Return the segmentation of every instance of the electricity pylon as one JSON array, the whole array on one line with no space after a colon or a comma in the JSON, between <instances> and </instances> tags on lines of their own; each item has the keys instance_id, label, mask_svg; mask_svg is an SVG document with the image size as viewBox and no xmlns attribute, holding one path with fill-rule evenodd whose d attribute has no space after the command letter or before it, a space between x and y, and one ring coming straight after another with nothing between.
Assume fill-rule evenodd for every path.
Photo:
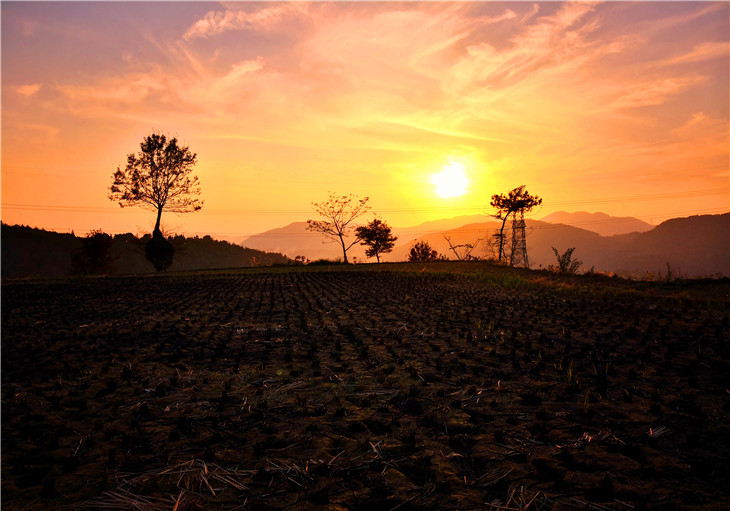
<instances>
[{"instance_id":1,"label":"electricity pylon","mask_svg":"<svg viewBox=\"0 0 730 511\"><path fill-rule=\"evenodd\" d=\"M514 267L522 267L529 268L529 264L527 252L524 214L523 210L513 212L512 233L512 243L510 259L510 265Z\"/></svg>"}]
</instances>

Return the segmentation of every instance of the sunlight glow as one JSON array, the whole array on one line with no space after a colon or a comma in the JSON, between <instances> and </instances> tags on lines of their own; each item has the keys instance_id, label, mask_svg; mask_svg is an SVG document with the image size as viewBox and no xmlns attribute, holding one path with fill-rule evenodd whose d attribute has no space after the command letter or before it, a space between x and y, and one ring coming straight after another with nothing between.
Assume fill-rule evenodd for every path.
<instances>
[{"instance_id":1,"label":"sunlight glow","mask_svg":"<svg viewBox=\"0 0 730 511\"><path fill-rule=\"evenodd\" d=\"M460 196L466 193L469 182L468 178L466 177L464 165L451 161L449 164L444 166L444 170L432 176L432 183L434 184L436 194L443 198L448 198Z\"/></svg>"}]
</instances>

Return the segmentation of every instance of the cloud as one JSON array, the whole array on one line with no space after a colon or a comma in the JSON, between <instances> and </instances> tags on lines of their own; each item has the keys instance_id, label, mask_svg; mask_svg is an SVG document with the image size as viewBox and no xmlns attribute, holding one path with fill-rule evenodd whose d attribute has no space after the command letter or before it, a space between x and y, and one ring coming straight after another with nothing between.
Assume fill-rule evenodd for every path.
<instances>
[{"instance_id":1,"label":"cloud","mask_svg":"<svg viewBox=\"0 0 730 511\"><path fill-rule=\"evenodd\" d=\"M21 19L18 23L21 32L23 36L28 37L35 35L39 27L39 23L33 20L27 19Z\"/></svg>"},{"instance_id":2,"label":"cloud","mask_svg":"<svg viewBox=\"0 0 730 511\"><path fill-rule=\"evenodd\" d=\"M592 53L602 53L595 48L600 44L588 42L587 36L599 27L594 23L573 28L577 21L593 9L594 3L566 3L554 16L546 16L539 19L537 23L530 25L511 39L511 46L499 49L495 45L485 42L469 46L447 75L444 85L452 96L463 97L475 93L481 96L485 87L494 90L504 89L521 82L536 81L542 71L568 73L580 67ZM609 51L617 51L615 47Z\"/></svg>"},{"instance_id":3,"label":"cloud","mask_svg":"<svg viewBox=\"0 0 730 511\"><path fill-rule=\"evenodd\" d=\"M660 64L667 65L673 65L700 62L720 58L724 58L727 60L730 53L730 42L705 42L695 46L687 53L661 61Z\"/></svg>"},{"instance_id":4,"label":"cloud","mask_svg":"<svg viewBox=\"0 0 730 511\"><path fill-rule=\"evenodd\" d=\"M130 105L138 104L155 92L169 90L171 84L166 74L158 72L137 72L107 79L103 83L78 85L58 85L57 89L68 99L76 104L91 103L101 103L109 106Z\"/></svg>"},{"instance_id":5,"label":"cloud","mask_svg":"<svg viewBox=\"0 0 730 511\"><path fill-rule=\"evenodd\" d=\"M713 121L706 115L702 112L695 112L688 121L678 128L674 130L675 133L684 134L693 132L696 128L700 128L709 124Z\"/></svg>"},{"instance_id":6,"label":"cloud","mask_svg":"<svg viewBox=\"0 0 730 511\"><path fill-rule=\"evenodd\" d=\"M27 123L23 125L23 128L33 131L36 134L40 134L46 137L55 137L60 131L57 127L49 125L43 124L39 124Z\"/></svg>"},{"instance_id":7,"label":"cloud","mask_svg":"<svg viewBox=\"0 0 730 511\"><path fill-rule=\"evenodd\" d=\"M707 78L700 76L689 76L685 77L676 77L664 78L648 82L637 83L629 87L628 90L612 100L608 105L608 109L616 109L635 108L648 106L659 105L664 103L673 97L693 86L704 82Z\"/></svg>"},{"instance_id":8,"label":"cloud","mask_svg":"<svg viewBox=\"0 0 730 511\"><path fill-rule=\"evenodd\" d=\"M225 32L235 30L270 30L286 19L304 13L304 7L295 3L281 6L269 7L253 12L242 10L209 11L203 18L195 22L183 35L184 40L210 37Z\"/></svg>"},{"instance_id":9,"label":"cloud","mask_svg":"<svg viewBox=\"0 0 730 511\"><path fill-rule=\"evenodd\" d=\"M652 39L604 31L613 6L572 2L549 8L546 16L535 6L478 8L467 2L430 4L342 3L274 5L250 12L252 6L210 12L190 26L183 41L160 43L157 47L166 56L163 62L130 64L129 71L82 84L60 87L73 112L92 117L117 116L121 118L192 126L201 133L211 130L219 138L233 138L317 151L325 147L355 147L436 154L454 147L477 152L485 158L502 158L540 155L559 162L561 150L582 155L582 163L597 155L609 154L626 141L640 145L666 135L672 127L639 131L644 139L635 137L636 126L651 121L638 107L666 105L673 99L707 81L707 77L687 73L681 65L722 52L720 46L698 42L668 70L656 63L672 59L657 49L650 60L637 63L636 52L653 44ZM200 39L230 31L280 30L254 53L246 46L248 34L237 34L248 58L221 45L214 53ZM291 20L306 20L307 31L288 27Z\"/></svg>"},{"instance_id":10,"label":"cloud","mask_svg":"<svg viewBox=\"0 0 730 511\"><path fill-rule=\"evenodd\" d=\"M19 94L28 97L35 95L41 88L41 83L34 83L32 84L23 85L13 88Z\"/></svg>"}]
</instances>

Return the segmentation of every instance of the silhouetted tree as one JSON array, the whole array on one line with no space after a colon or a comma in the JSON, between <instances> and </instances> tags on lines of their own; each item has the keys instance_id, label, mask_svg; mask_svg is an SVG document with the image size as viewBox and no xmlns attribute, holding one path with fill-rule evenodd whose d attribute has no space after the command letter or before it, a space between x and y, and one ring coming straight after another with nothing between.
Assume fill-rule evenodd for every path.
<instances>
[{"instance_id":1,"label":"silhouetted tree","mask_svg":"<svg viewBox=\"0 0 730 511\"><path fill-rule=\"evenodd\" d=\"M153 233L152 238L145 244L145 256L153 265L157 271L164 271L172 265L175 251L173 245L167 240L159 229L156 229Z\"/></svg>"},{"instance_id":2,"label":"silhouetted tree","mask_svg":"<svg viewBox=\"0 0 730 511\"><path fill-rule=\"evenodd\" d=\"M443 235L444 239L446 240L450 250L454 253L458 261L466 261L479 259L476 257L471 255L472 253L480 243L483 240L477 239L475 243L453 244L450 237L444 234ZM464 249L460 252L460 249Z\"/></svg>"},{"instance_id":3,"label":"silhouetted tree","mask_svg":"<svg viewBox=\"0 0 730 511\"><path fill-rule=\"evenodd\" d=\"M113 176L113 181L108 199L118 202L120 207L139 206L156 211L157 215L154 231L159 231L162 211L166 210L177 213L199 211L204 203L196 197L200 194L199 182L197 176L189 176L196 162L196 154L191 152L187 146L179 146L176 137L169 140L165 135L154 133L144 138L141 144L141 151L136 154L132 153L127 156L127 166L122 170L119 166Z\"/></svg>"},{"instance_id":4,"label":"silhouetted tree","mask_svg":"<svg viewBox=\"0 0 730 511\"><path fill-rule=\"evenodd\" d=\"M542 204L542 199L536 196L532 196L526 191L525 184L510 191L506 197L504 194L497 194L493 195L490 205L498 211L491 216L502 221L500 229L495 236L498 244L498 260L502 262L504 254L504 230L507 219L512 215L514 227L518 213L522 216L536 206Z\"/></svg>"},{"instance_id":5,"label":"silhouetted tree","mask_svg":"<svg viewBox=\"0 0 730 511\"><path fill-rule=\"evenodd\" d=\"M380 254L391 252L398 237L392 235L392 231L390 226L375 217L371 222L364 226L357 227L355 230L356 235L362 244L368 247L365 252L367 257L371 257L375 256L378 263L380 262L379 257Z\"/></svg>"},{"instance_id":6,"label":"silhouetted tree","mask_svg":"<svg viewBox=\"0 0 730 511\"><path fill-rule=\"evenodd\" d=\"M325 237L340 244L343 251L343 263L348 264L347 251L361 240L357 237L349 245L344 238L353 230L351 223L356 219L366 213L371 208L367 204L369 197L362 199L356 199L352 194L348 195L338 196L330 192L329 199L321 203L313 203L315 210L324 220L307 220L307 230L322 233Z\"/></svg>"},{"instance_id":7,"label":"silhouetted tree","mask_svg":"<svg viewBox=\"0 0 730 511\"><path fill-rule=\"evenodd\" d=\"M576 247L569 248L561 255L555 247L551 247L557 259L558 265L557 267L552 267L563 273L577 273L578 269L582 266L583 262L579 260L572 259L572 255Z\"/></svg>"},{"instance_id":8,"label":"silhouetted tree","mask_svg":"<svg viewBox=\"0 0 730 511\"><path fill-rule=\"evenodd\" d=\"M110 188L109 199L118 202L120 207L139 206L156 211L157 215L152 240L146 250L146 255L158 270L166 268L172 260L173 248L160 232L161 217L163 210L179 213L199 211L204 203L198 198L200 191L198 178L190 174L196 162L196 154L191 152L187 146L179 146L176 138L167 139L165 135L154 133L144 138L141 144L141 152L127 155L127 163L124 169L118 167L113 176L113 182Z\"/></svg>"},{"instance_id":9,"label":"silhouetted tree","mask_svg":"<svg viewBox=\"0 0 730 511\"><path fill-rule=\"evenodd\" d=\"M77 275L107 275L113 271L113 263L114 259L111 254L113 239L110 235L104 233L100 230L92 230L83 241L82 247L73 255L71 273Z\"/></svg>"},{"instance_id":10,"label":"silhouetted tree","mask_svg":"<svg viewBox=\"0 0 730 511\"><path fill-rule=\"evenodd\" d=\"M432 249L429 243L425 241L419 241L412 247L409 253L409 262L417 262L434 261L438 260L439 256L438 252L436 250Z\"/></svg>"}]
</instances>

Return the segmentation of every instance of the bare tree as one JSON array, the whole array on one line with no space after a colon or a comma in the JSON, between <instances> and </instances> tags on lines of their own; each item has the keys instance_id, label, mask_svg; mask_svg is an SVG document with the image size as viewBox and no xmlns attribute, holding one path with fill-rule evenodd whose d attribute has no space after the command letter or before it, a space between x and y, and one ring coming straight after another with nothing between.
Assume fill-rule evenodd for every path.
<instances>
[{"instance_id":1,"label":"bare tree","mask_svg":"<svg viewBox=\"0 0 730 511\"><path fill-rule=\"evenodd\" d=\"M357 199L352 194L340 196L330 192L329 200L319 203L313 203L314 209L324 220L307 220L307 230L321 233L327 238L334 242L338 242L343 250L343 262L348 264L347 251L361 240L356 236L354 241L348 244L345 239L354 228L350 223L366 213L371 207L367 204L369 197L362 199Z\"/></svg>"},{"instance_id":2,"label":"bare tree","mask_svg":"<svg viewBox=\"0 0 730 511\"><path fill-rule=\"evenodd\" d=\"M127 163L124 169L118 167L113 176L113 182L110 188L109 199L118 202L120 207L139 206L157 211L154 233L159 233L161 217L163 210L179 213L199 211L204 203L198 198L200 191L198 178L190 174L196 162L196 154L191 152L187 146L179 146L176 138L167 139L165 135L154 133L144 138L141 144L141 151L137 154L132 153L127 156Z\"/></svg>"},{"instance_id":3,"label":"bare tree","mask_svg":"<svg viewBox=\"0 0 730 511\"><path fill-rule=\"evenodd\" d=\"M454 245L452 242L450 237L443 234L444 239L446 240L448 244L450 249L454 254L459 261L478 259L470 254L475 250L482 240L478 238L475 243L471 244L470 243L458 244ZM462 249L460 254L459 251L460 249Z\"/></svg>"},{"instance_id":4,"label":"bare tree","mask_svg":"<svg viewBox=\"0 0 730 511\"><path fill-rule=\"evenodd\" d=\"M481 240L484 241L485 249L484 247L485 259L496 260L498 256L499 246L497 237L499 236L499 232Z\"/></svg>"},{"instance_id":5,"label":"bare tree","mask_svg":"<svg viewBox=\"0 0 730 511\"><path fill-rule=\"evenodd\" d=\"M381 254L391 252L398 237L392 235L392 231L390 226L375 217L371 222L364 226L357 227L355 231L358 238L362 244L368 247L366 250L366 256L371 257L375 256L378 263L380 263L379 256Z\"/></svg>"}]
</instances>

